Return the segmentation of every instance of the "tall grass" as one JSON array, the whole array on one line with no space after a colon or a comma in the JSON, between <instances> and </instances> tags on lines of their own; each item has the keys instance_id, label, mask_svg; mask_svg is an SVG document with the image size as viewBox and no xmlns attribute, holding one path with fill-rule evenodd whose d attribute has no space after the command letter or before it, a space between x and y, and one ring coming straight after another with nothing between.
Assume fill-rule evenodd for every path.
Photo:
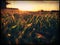
<instances>
[{"instance_id":1,"label":"tall grass","mask_svg":"<svg viewBox=\"0 0 60 45\"><path fill-rule=\"evenodd\" d=\"M4 30L3 31L5 35L7 36L8 39L10 39L10 41L17 39L18 41L22 39L24 39L23 41L25 41L28 42L29 39L31 38L32 39L32 35L35 34L35 36L34 39L37 39L37 41L39 42L38 40L38 38L37 38L38 36L36 36L37 33L39 33L41 34L46 38L45 40L46 43L47 41L50 42L50 39L51 41L54 41L52 40L53 36L55 38L56 32L58 28L58 22L59 22L58 16L57 13L53 13L53 14L45 14L45 15L41 15L39 16L39 15L34 15L34 14L33 15L25 15L24 16L23 15L22 16L18 14L13 14L13 15L11 15L7 13L7 14L4 14L4 15L3 14L1 18L2 20L1 20L3 24L2 26L2 29L4 27ZM9 37L8 34L12 35ZM44 42L42 38L42 42ZM28 35L31 34L31 36ZM24 37L26 37L26 39ZM34 28L34 31L33 31ZM26 35L24 36L24 35ZM11 37L13 37L11 38ZM11 39L13 39L11 40ZM18 40L18 39L20 39ZM33 40L32 41L33 42ZM39 38L40 39L40 38ZM30 40L31 41L31 40ZM11 43L12 43L12 42Z\"/></svg>"}]
</instances>

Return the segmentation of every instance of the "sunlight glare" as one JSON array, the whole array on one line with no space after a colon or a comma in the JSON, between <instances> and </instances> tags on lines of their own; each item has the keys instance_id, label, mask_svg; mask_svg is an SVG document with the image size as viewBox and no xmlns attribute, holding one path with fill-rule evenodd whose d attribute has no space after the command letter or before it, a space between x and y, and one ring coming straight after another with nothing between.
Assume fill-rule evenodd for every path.
<instances>
[{"instance_id":1,"label":"sunlight glare","mask_svg":"<svg viewBox=\"0 0 60 45\"><path fill-rule=\"evenodd\" d=\"M7 5L7 8L17 8L24 11L33 11L46 10L59 10L59 2L57 1L38 1L40 2L36 1L13 1L15 2L11 1L8 1L10 4Z\"/></svg>"}]
</instances>

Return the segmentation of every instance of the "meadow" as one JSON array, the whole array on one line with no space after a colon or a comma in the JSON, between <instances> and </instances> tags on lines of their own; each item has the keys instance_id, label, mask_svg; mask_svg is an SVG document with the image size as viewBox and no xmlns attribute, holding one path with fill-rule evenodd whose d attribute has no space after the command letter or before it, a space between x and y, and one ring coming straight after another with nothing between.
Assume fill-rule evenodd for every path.
<instances>
[{"instance_id":1,"label":"meadow","mask_svg":"<svg viewBox=\"0 0 60 45\"><path fill-rule=\"evenodd\" d=\"M37 44L38 43L39 44L40 43L40 44L43 44L46 43L47 45L48 43L54 43L56 41L56 39L57 38L56 36L58 32L59 16L58 12L52 12L50 11L50 12L45 12L43 11L42 13L41 12L37 13L36 14L32 12L31 14L18 14L18 13L15 13L15 14L11 15L12 14L6 13L6 14L1 14L1 21L2 23L1 23L1 28L3 30L3 33L6 36L6 39L8 42L7 43L9 43L9 44ZM41 14L40 14L41 13Z\"/></svg>"}]
</instances>

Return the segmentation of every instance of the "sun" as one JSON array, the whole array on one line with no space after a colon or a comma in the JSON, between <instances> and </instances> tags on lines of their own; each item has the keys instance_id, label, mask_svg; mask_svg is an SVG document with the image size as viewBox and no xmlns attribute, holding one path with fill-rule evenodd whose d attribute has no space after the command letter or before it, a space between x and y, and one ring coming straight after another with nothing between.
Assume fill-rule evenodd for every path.
<instances>
[{"instance_id":1,"label":"sun","mask_svg":"<svg viewBox=\"0 0 60 45\"><path fill-rule=\"evenodd\" d=\"M31 11L34 10L33 6L31 5L23 5L19 7L16 7L21 10L27 11Z\"/></svg>"}]
</instances>

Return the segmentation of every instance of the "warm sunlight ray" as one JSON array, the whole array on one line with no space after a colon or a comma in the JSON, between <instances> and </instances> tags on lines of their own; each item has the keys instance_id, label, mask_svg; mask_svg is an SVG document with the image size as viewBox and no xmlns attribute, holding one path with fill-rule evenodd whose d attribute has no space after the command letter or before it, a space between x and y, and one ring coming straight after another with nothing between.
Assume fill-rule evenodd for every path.
<instances>
[{"instance_id":1,"label":"warm sunlight ray","mask_svg":"<svg viewBox=\"0 0 60 45\"><path fill-rule=\"evenodd\" d=\"M10 8L17 8L21 10L28 11L32 11L45 10L59 10L59 5L58 1L41 1L43 2L39 1L13 1L15 2L11 1L7 1L12 4L8 4L7 7Z\"/></svg>"}]
</instances>

